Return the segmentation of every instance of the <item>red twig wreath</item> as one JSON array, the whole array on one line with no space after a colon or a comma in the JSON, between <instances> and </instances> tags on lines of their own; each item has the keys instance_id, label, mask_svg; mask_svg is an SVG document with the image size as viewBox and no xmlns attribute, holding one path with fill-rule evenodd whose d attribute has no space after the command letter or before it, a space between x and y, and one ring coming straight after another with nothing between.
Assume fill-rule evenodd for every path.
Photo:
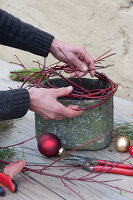
<instances>
[{"instance_id":1,"label":"red twig wreath","mask_svg":"<svg viewBox=\"0 0 133 200\"><path fill-rule=\"evenodd\" d=\"M59 88L53 84L50 83L51 78L57 76L64 80L68 82L69 85L73 86L73 88L74 88L72 93L66 96L67 99L77 99L94 100L98 100L100 101L95 101L95 104L88 107L82 108L77 109L80 110L87 110L91 108L93 108L100 105L109 99L117 90L118 85L115 83L103 73L95 72L95 77L100 80L104 82L105 82L106 86L103 88L94 89L90 90L85 89L85 88L82 83L82 78L78 77L78 74L77 77L78 78L80 84L76 84L75 82L68 78L64 76L62 72L66 72L67 71L76 73L76 71L75 67L69 65L69 61L68 63L64 65L60 65L60 62L52 64L47 67L39 62L33 61L38 64L40 71L36 72L35 72L31 75L24 65L21 62L17 56L16 57L19 62L20 63L13 63L19 65L24 68L25 72L27 72L27 76L23 76L21 72L10 72L16 74L20 77L18 78L24 79L24 81L21 87L32 88L32 87L43 88ZM112 66L110 64L106 66L101 65L101 62L105 60L107 58L115 54L116 53L108 54L111 51L107 51L96 59L95 60L95 64L96 70L99 69L103 69ZM30 85L29 83L25 87L25 84L30 81ZM62 51L61 48L60 51Z\"/></svg>"}]
</instances>

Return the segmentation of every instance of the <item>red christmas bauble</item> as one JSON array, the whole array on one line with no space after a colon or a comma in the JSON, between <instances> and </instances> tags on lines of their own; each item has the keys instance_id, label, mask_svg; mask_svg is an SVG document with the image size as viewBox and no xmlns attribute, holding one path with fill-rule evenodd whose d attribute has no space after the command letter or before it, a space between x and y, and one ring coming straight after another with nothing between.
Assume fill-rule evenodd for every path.
<instances>
[{"instance_id":1,"label":"red christmas bauble","mask_svg":"<svg viewBox=\"0 0 133 200\"><path fill-rule=\"evenodd\" d=\"M132 145L129 149L130 156L131 155L133 155L133 147Z\"/></svg>"},{"instance_id":2,"label":"red christmas bauble","mask_svg":"<svg viewBox=\"0 0 133 200\"><path fill-rule=\"evenodd\" d=\"M59 139L56 135L50 133L45 135L44 135L39 139L38 144L38 149L41 154L48 157L52 157L57 155L61 146L61 143Z\"/></svg>"}]
</instances>

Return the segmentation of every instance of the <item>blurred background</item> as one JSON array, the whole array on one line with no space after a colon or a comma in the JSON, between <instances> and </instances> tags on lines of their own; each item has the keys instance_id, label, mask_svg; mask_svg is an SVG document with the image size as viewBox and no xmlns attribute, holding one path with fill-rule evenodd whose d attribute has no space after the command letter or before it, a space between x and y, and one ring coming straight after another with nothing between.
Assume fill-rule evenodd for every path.
<instances>
[{"instance_id":1,"label":"blurred background","mask_svg":"<svg viewBox=\"0 0 133 200\"><path fill-rule=\"evenodd\" d=\"M58 39L65 42L70 43L74 45L80 45L85 47L90 54L94 59L110 49L117 54L111 58L108 58L107 63L110 64L114 64L114 66L110 68L103 70L102 72L106 73L111 79L119 84L118 92L115 95L128 100L133 100L133 31L133 0L109 0L111 1L103 0L42 0L0 0L0 8L10 13L19 18L23 21L31 24L41 29L54 35ZM0 45L0 60L8 61L15 61L14 55L17 55L24 64L28 67L37 67L31 62L34 60L39 60L43 63L43 58L34 55L30 53L4 46ZM47 59L47 65L51 64L55 61L50 54Z\"/></svg>"}]
</instances>

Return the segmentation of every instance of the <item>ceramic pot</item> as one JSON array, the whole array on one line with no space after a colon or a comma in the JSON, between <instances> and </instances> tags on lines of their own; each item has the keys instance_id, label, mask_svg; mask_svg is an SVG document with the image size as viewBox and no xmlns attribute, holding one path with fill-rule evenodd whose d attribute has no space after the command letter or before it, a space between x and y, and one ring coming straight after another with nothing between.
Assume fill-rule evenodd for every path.
<instances>
[{"instance_id":1,"label":"ceramic pot","mask_svg":"<svg viewBox=\"0 0 133 200\"><path fill-rule=\"evenodd\" d=\"M42 133L42 135L49 133L52 133L58 136L61 141L62 146L66 149L70 150L75 148L104 134L104 137L96 141L81 148L80 150L97 150L102 149L108 146L110 142L112 136L113 124L113 97L109 99L104 103L97 107L84 111L84 113L80 116L75 118L69 119L65 119L60 121L56 120L47 120L37 114L35 114L35 125L36 135ZM105 88L107 87L106 82L98 79L93 79L81 78L83 86L84 87L88 90L92 90L96 89ZM60 99L62 98L58 99L62 104L67 105L73 104L78 105L81 107L87 107L95 104L99 102L99 100L94 100L78 99L72 100L74 99ZM59 87L65 87L70 85L64 80L60 79L59 79L53 79L49 82L52 84ZM80 80L73 78L75 79L69 79L71 80L77 84L82 84L78 81ZM36 138L39 140L40 136Z\"/></svg>"}]
</instances>

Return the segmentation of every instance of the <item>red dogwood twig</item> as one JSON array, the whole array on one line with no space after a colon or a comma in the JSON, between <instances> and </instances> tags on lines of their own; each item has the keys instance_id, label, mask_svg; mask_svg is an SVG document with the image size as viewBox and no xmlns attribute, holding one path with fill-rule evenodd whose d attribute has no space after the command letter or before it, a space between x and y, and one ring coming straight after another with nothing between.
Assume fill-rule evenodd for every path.
<instances>
[{"instance_id":1,"label":"red dogwood twig","mask_svg":"<svg viewBox=\"0 0 133 200\"><path fill-rule=\"evenodd\" d=\"M20 59L16 56L16 57L19 62L14 64L20 65L24 69L27 74L27 76L23 76L21 72L10 72L16 74L17 74L19 78L24 79L24 81L21 87L32 88L30 87L34 87L41 88L39 87L46 88L59 88L55 85L50 83L51 78L57 76L67 82L69 86L70 85L73 86L73 92L65 97L67 99L75 99L73 100L79 99L92 100L96 100L94 104L84 108L79 108L76 110L87 110L91 108L93 108L102 104L106 101L112 96L113 96L117 89L118 85L115 83L104 74L96 71L95 73L95 77L100 80L101 80L101 83L104 82L105 86L104 88L99 88L91 90L87 90L84 85L83 87L82 78L77 77L78 79L80 84L77 84L73 81L64 76L62 72L70 71L68 72L70 73L75 72L76 74L76 69L72 66L68 65L69 61L66 65L61 65L60 62L52 64L47 67L40 63L41 62L35 62L38 64L40 71L36 72L35 72L31 75L30 76L30 71L27 70L25 66L21 63ZM114 55L116 53L114 53L107 55L110 51L107 51L96 59L95 60L95 64L96 70L99 69L103 69L109 67L113 66L111 65L104 66L100 64L103 61L107 58ZM68 58L64 54L61 49L60 50L66 58ZM28 84L25 86L26 82ZM44 79L46 80L44 83ZM91 71L90 69L88 72ZM96 64L99 63L98 65ZM30 85L29 83L30 80Z\"/></svg>"}]
</instances>

